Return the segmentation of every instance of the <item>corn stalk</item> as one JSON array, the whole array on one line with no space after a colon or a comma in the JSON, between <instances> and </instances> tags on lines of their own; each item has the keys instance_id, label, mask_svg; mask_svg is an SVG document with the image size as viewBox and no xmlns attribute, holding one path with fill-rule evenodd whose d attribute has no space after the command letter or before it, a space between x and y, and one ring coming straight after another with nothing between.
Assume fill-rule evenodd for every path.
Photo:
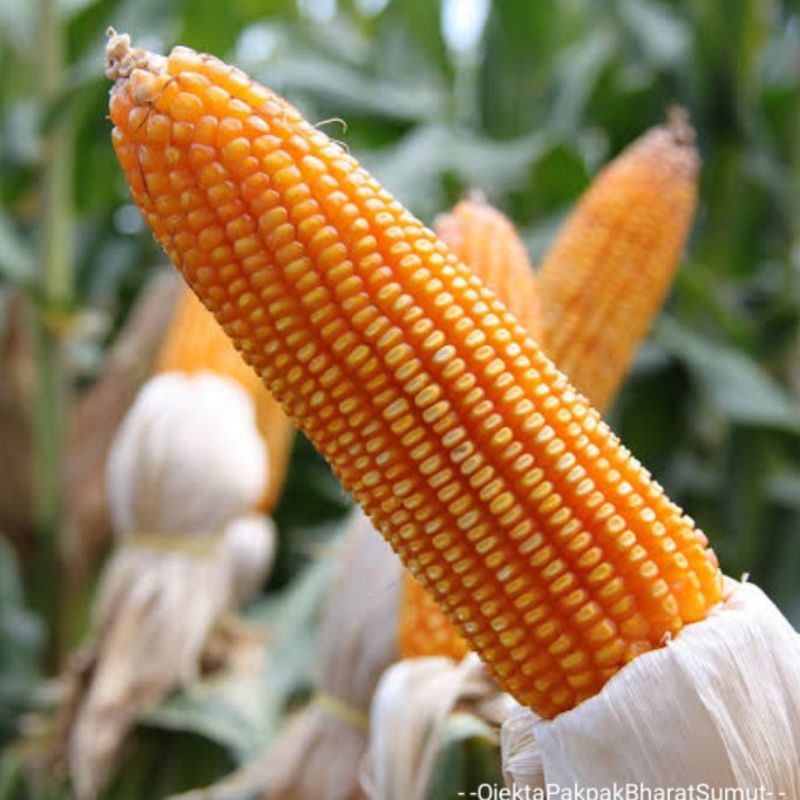
<instances>
[{"instance_id":1,"label":"corn stalk","mask_svg":"<svg viewBox=\"0 0 800 800\"><path fill-rule=\"evenodd\" d=\"M71 212L72 129L69 114L65 112L54 119L44 134L42 143L40 265L38 288L39 305L35 323L38 371L33 423L37 542L35 569L37 573L35 604L46 621L51 635L50 648L51 659L57 658L59 624L57 578L61 505L60 474L63 423L68 392L68 379L64 350L64 313L72 299L73 272L69 231ZM42 42L40 66L41 91L48 108L61 92L64 70L62 32L59 19L57 0L40 0Z\"/></svg>"}]
</instances>

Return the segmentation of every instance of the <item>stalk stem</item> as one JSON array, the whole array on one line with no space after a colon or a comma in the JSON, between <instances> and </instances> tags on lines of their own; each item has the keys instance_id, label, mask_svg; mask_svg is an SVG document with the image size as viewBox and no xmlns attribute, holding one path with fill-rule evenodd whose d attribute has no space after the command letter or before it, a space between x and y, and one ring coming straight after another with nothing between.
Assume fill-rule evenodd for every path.
<instances>
[{"instance_id":1,"label":"stalk stem","mask_svg":"<svg viewBox=\"0 0 800 800\"><path fill-rule=\"evenodd\" d=\"M57 662L59 654L60 607L58 586L59 542L61 507L61 459L63 423L68 396L68 377L64 355L63 326L59 322L72 300L73 273L70 237L72 150L72 131L68 112L63 112L46 133L43 140L43 164L41 176L41 242L39 279L40 311L35 323L38 373L33 415L37 537L34 588L34 602L46 623L50 634L49 655L52 667ZM62 88L63 62L63 46L57 0L41 0L41 41L40 70L41 90L46 106L50 106Z\"/></svg>"}]
</instances>

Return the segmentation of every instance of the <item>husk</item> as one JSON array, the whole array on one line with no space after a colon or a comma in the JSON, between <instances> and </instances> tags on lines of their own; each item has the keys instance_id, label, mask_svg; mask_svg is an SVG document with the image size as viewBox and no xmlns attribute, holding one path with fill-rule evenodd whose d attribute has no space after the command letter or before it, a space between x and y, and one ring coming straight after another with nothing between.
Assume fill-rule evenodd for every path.
<instances>
[{"instance_id":1,"label":"husk","mask_svg":"<svg viewBox=\"0 0 800 800\"><path fill-rule=\"evenodd\" d=\"M166 372L147 382L120 428L111 451L108 464L108 489L114 528L122 537L137 532L150 532L199 535L218 533L232 520L255 506L265 483L268 466L264 447L256 428L253 404L247 393L232 380L202 372L190 376Z\"/></svg>"},{"instance_id":2,"label":"husk","mask_svg":"<svg viewBox=\"0 0 800 800\"><path fill-rule=\"evenodd\" d=\"M535 737L547 785L608 788L621 784L641 784L649 788L707 786L717 790L734 788L765 792L762 796L800 797L800 637L763 592L752 584L728 581L725 602L705 620L687 627L668 645L638 657L615 676L598 695L548 722L528 712L530 727L527 732L517 716L507 724L503 743L507 767L521 753L520 737ZM507 772L522 781L522 773Z\"/></svg>"},{"instance_id":3,"label":"husk","mask_svg":"<svg viewBox=\"0 0 800 800\"><path fill-rule=\"evenodd\" d=\"M265 800L348 800L364 797L359 785L359 770L367 744L367 717L374 690L383 672L397 657L396 629L390 621L396 619L402 566L398 559L359 510L354 515L341 564L321 620L318 695L308 706L294 715L255 769L259 772L259 796ZM227 796L212 794L213 798Z\"/></svg>"},{"instance_id":4,"label":"husk","mask_svg":"<svg viewBox=\"0 0 800 800\"><path fill-rule=\"evenodd\" d=\"M94 638L82 670L86 684L69 737L69 766L77 797L94 797L110 775L121 741L140 714L153 707L175 687L191 683L198 675L199 657L212 626L228 603L230 581L221 538L207 552L171 550L169 544L149 546L123 545L114 555L105 573L100 592Z\"/></svg>"},{"instance_id":5,"label":"husk","mask_svg":"<svg viewBox=\"0 0 800 800\"><path fill-rule=\"evenodd\" d=\"M375 688L384 670L397 656L396 628L386 621L396 619L402 571L401 563L380 534L376 532L362 511L354 512L340 570L335 580L321 622L321 648L318 689L361 712L368 712Z\"/></svg>"},{"instance_id":6,"label":"husk","mask_svg":"<svg viewBox=\"0 0 800 800\"><path fill-rule=\"evenodd\" d=\"M170 319L180 285L176 275L164 271L148 282L111 347L97 379L76 401L69 420L63 470L64 504L62 550L68 580L77 587L90 573L99 555L112 538L106 479L106 468L109 452L118 428L141 386L147 379Z\"/></svg>"},{"instance_id":7,"label":"husk","mask_svg":"<svg viewBox=\"0 0 800 800\"><path fill-rule=\"evenodd\" d=\"M187 374L208 371L232 379L248 392L255 405L257 423L267 449L270 469L258 506L259 510L267 514L273 511L284 485L294 436L294 428L266 387L258 373L245 362L221 327L188 286L184 286L175 308L170 328L159 354L157 365L157 372L179 372Z\"/></svg>"},{"instance_id":8,"label":"husk","mask_svg":"<svg viewBox=\"0 0 800 800\"><path fill-rule=\"evenodd\" d=\"M120 745L133 723L175 688L195 681L204 647L214 624L236 599L232 577L237 562L235 542L254 534L269 537L267 523L259 524L248 514L261 495L267 469L265 449L257 429L252 400L236 383L212 374L191 375L165 374L148 381L127 416L111 448L108 475L111 508L120 544L104 573L96 602L91 640L72 671L72 684L63 712L69 766L77 798L95 798L112 773ZM251 574L239 582L255 580Z\"/></svg>"},{"instance_id":9,"label":"husk","mask_svg":"<svg viewBox=\"0 0 800 800\"><path fill-rule=\"evenodd\" d=\"M380 681L373 700L370 718L370 744L364 767L363 785L372 800L424 800L428 797L436 759L442 744L442 736L447 719L455 710L466 711L498 727L512 706L512 700L500 690L473 653L459 662L443 657L431 657L403 660L389 668Z\"/></svg>"},{"instance_id":10,"label":"husk","mask_svg":"<svg viewBox=\"0 0 800 800\"><path fill-rule=\"evenodd\" d=\"M263 756L250 762L218 783L174 796L171 800L239 800L256 797L282 798L282 800L309 800L313 797L322 800L359 800L364 797L353 778L364 752L363 736L344 727L314 704L288 717L279 738ZM336 739L335 751L331 746Z\"/></svg>"},{"instance_id":11,"label":"husk","mask_svg":"<svg viewBox=\"0 0 800 800\"><path fill-rule=\"evenodd\" d=\"M270 571L273 564L277 548L277 532L271 519L260 514L252 514L235 519L226 527L224 542L225 557L228 561L234 602L240 604L258 592Z\"/></svg>"},{"instance_id":12,"label":"husk","mask_svg":"<svg viewBox=\"0 0 800 800\"><path fill-rule=\"evenodd\" d=\"M534 716L530 709L516 704L501 727L501 737L502 767L506 787L512 788L515 786L542 789L546 787L543 764L538 746L534 737L532 720Z\"/></svg>"}]
</instances>

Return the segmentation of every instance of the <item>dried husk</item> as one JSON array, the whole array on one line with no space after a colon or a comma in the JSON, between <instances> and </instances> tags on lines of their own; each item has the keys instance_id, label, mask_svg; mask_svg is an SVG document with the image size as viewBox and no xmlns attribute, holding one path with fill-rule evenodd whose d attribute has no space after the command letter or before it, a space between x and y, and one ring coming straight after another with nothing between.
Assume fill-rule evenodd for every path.
<instances>
[{"instance_id":1,"label":"dried husk","mask_svg":"<svg viewBox=\"0 0 800 800\"><path fill-rule=\"evenodd\" d=\"M354 515L340 567L321 620L318 694L309 705L291 717L275 742L260 760L260 797L264 800L351 800L365 796L359 786L359 771L368 740L368 713L375 687L384 671L397 657L396 631L388 621L396 619L402 566L397 558L361 512L357 511Z\"/></svg>"},{"instance_id":2,"label":"dried husk","mask_svg":"<svg viewBox=\"0 0 800 800\"><path fill-rule=\"evenodd\" d=\"M257 429L252 399L233 381L208 373L186 376L175 373L158 376L145 385L122 425L110 452L108 474L112 516L120 543L105 571L96 602L91 640L73 671L73 689L65 704L69 766L77 798L95 798L112 773L120 744L134 722L175 688L195 681L206 639L220 616L234 603L232 541L254 534L269 538L269 526L253 522L250 511L261 496L267 469L266 451Z\"/></svg>"},{"instance_id":3,"label":"dried husk","mask_svg":"<svg viewBox=\"0 0 800 800\"><path fill-rule=\"evenodd\" d=\"M503 743L505 771L517 786L540 786L534 748L529 749L529 763L520 770L521 755L533 736L540 755L542 772L548 786L612 788L616 784L640 784L651 789L705 785L715 790L734 789L765 792L761 795L800 798L800 637L765 594L753 584L728 581L725 602L704 621L688 626L673 640L660 649L643 654L612 678L598 695L548 722L527 711L514 714L505 725Z\"/></svg>"},{"instance_id":4,"label":"dried husk","mask_svg":"<svg viewBox=\"0 0 800 800\"><path fill-rule=\"evenodd\" d=\"M114 530L123 538L134 533L189 534L194 537L220 533L231 520L249 511L259 499L268 468L265 449L257 430L252 400L236 382L210 373L200 372L191 376L178 373L165 373L150 380L143 388L117 434L108 462L108 486Z\"/></svg>"},{"instance_id":5,"label":"dried husk","mask_svg":"<svg viewBox=\"0 0 800 800\"><path fill-rule=\"evenodd\" d=\"M512 788L516 786L543 790L546 786L543 766L540 752L533 734L532 713L527 707L516 704L502 725L501 734L502 768L506 787Z\"/></svg>"},{"instance_id":6,"label":"dried husk","mask_svg":"<svg viewBox=\"0 0 800 800\"><path fill-rule=\"evenodd\" d=\"M435 765L442 743L442 736L448 717L457 711L470 713L498 727L514 704L509 696L501 692L494 681L489 677L476 655L470 654L459 662L443 657L428 657L402 660L388 669L379 683L373 700L370 717L370 744L364 767L363 784L372 800L424 800L428 798Z\"/></svg>"},{"instance_id":7,"label":"dried husk","mask_svg":"<svg viewBox=\"0 0 800 800\"><path fill-rule=\"evenodd\" d=\"M150 372L171 318L180 283L172 273L164 272L151 279L141 293L120 332L111 346L98 378L74 403L67 428L63 472L64 504L62 550L67 579L74 587L82 584L91 572L100 554L108 545L112 534L106 483L106 465L111 446L120 424Z\"/></svg>"},{"instance_id":8,"label":"dried husk","mask_svg":"<svg viewBox=\"0 0 800 800\"><path fill-rule=\"evenodd\" d=\"M0 482L0 530L21 549L30 544L34 523L31 438L32 426L30 417L33 404L34 374L33 343L22 297L19 293L10 293L3 304L4 318L0 327L0 462L4 465L3 478Z\"/></svg>"},{"instance_id":9,"label":"dried husk","mask_svg":"<svg viewBox=\"0 0 800 800\"><path fill-rule=\"evenodd\" d=\"M101 584L93 644L85 652L82 672L86 683L69 736L69 766L77 797L94 797L110 776L121 741L141 714L153 707L174 688L191 683L197 677L200 654L211 629L228 602L229 575L222 554L221 539L209 542L207 550L189 552L176 548L176 542L126 543L113 554Z\"/></svg>"}]
</instances>

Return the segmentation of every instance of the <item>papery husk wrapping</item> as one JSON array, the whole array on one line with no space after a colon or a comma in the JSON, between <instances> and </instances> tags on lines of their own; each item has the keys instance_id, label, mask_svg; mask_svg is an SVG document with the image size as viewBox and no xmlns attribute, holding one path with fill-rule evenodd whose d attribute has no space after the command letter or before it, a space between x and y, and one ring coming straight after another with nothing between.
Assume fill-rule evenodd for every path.
<instances>
[{"instance_id":1,"label":"papery husk wrapping","mask_svg":"<svg viewBox=\"0 0 800 800\"><path fill-rule=\"evenodd\" d=\"M256 426L253 401L235 381L205 371L190 376L179 373L165 373L150 380L143 388L117 434L108 462L108 488L114 530L123 538L134 533L167 533L199 536L220 533L230 521L252 509L260 497L268 468L266 453Z\"/></svg>"},{"instance_id":2,"label":"papery husk wrapping","mask_svg":"<svg viewBox=\"0 0 800 800\"><path fill-rule=\"evenodd\" d=\"M259 374L246 363L222 328L189 287L184 286L176 305L169 330L160 351L156 368L158 372L179 372L187 374L209 371L232 379L248 392L255 405L257 424L266 445L270 469L257 508L267 514L272 513L282 491L288 469L294 434L294 428L264 384Z\"/></svg>"},{"instance_id":3,"label":"papery husk wrapping","mask_svg":"<svg viewBox=\"0 0 800 800\"><path fill-rule=\"evenodd\" d=\"M447 719L456 710L465 710L498 727L514 704L489 676L476 655L470 654L459 662L445 657L428 657L403 660L389 668L380 681L374 696L370 716L370 747L364 765L363 784L371 800L424 800L428 798L435 765Z\"/></svg>"},{"instance_id":4,"label":"papery husk wrapping","mask_svg":"<svg viewBox=\"0 0 800 800\"><path fill-rule=\"evenodd\" d=\"M238 605L257 593L272 568L278 545L275 523L269 518L256 513L234 519L226 528L224 545L226 558L231 571L232 591L234 595L234 602Z\"/></svg>"},{"instance_id":5,"label":"papery husk wrapping","mask_svg":"<svg viewBox=\"0 0 800 800\"><path fill-rule=\"evenodd\" d=\"M208 550L184 551L166 542L139 545L127 542L115 552L106 570L99 595L93 644L85 651L81 672L86 681L69 738L69 765L77 797L94 797L110 776L121 741L142 713L153 707L174 688L191 683L198 675L199 657L211 629L228 600L229 577L220 539L208 541Z\"/></svg>"},{"instance_id":6,"label":"papery husk wrapping","mask_svg":"<svg viewBox=\"0 0 800 800\"><path fill-rule=\"evenodd\" d=\"M532 789L544 790L546 786L543 766L540 752L533 734L532 713L529 708L516 704L502 725L501 734L502 769L506 787L528 787Z\"/></svg>"},{"instance_id":7,"label":"papery husk wrapping","mask_svg":"<svg viewBox=\"0 0 800 800\"><path fill-rule=\"evenodd\" d=\"M148 378L171 317L181 284L171 272L160 272L144 287L120 332L109 349L98 378L75 402L67 425L63 472L63 494L64 500L62 552L68 579L75 586L82 584L91 572L99 556L112 537L106 479L107 458L118 429L139 390Z\"/></svg>"},{"instance_id":8,"label":"papery husk wrapping","mask_svg":"<svg viewBox=\"0 0 800 800\"><path fill-rule=\"evenodd\" d=\"M515 714L506 725L503 741L506 772L524 787L523 773L510 767L520 756L520 737L536 739L547 786L608 788L623 784L640 784L649 788L705 786L718 790L734 788L765 792L762 796L800 798L800 637L765 594L753 584L728 581L725 602L705 620L686 627L677 638L659 649L641 655L613 677L599 694L553 720L545 721L528 712L528 730Z\"/></svg>"},{"instance_id":9,"label":"papery husk wrapping","mask_svg":"<svg viewBox=\"0 0 800 800\"><path fill-rule=\"evenodd\" d=\"M77 798L95 798L112 773L119 746L133 723L174 689L195 680L208 633L236 598L232 578L235 560L231 558L231 540L241 536L242 525L256 531L250 512L262 493L267 469L266 451L257 429L252 399L234 381L207 373L188 376L172 373L154 378L144 387L120 429L110 454L108 475L111 510L120 544L105 572L95 606L92 637L73 671L73 689L65 704L69 765ZM269 537L269 527L262 522L260 535Z\"/></svg>"},{"instance_id":10,"label":"papery husk wrapping","mask_svg":"<svg viewBox=\"0 0 800 800\"><path fill-rule=\"evenodd\" d=\"M359 770L367 744L369 707L378 681L385 670L397 657L396 631L393 622L397 616L402 568L399 560L361 512L357 511L354 516L339 571L323 613L321 625L318 694L308 706L291 717L276 741L260 761L264 773L259 796L264 800L351 800L365 796L359 786Z\"/></svg>"}]
</instances>

